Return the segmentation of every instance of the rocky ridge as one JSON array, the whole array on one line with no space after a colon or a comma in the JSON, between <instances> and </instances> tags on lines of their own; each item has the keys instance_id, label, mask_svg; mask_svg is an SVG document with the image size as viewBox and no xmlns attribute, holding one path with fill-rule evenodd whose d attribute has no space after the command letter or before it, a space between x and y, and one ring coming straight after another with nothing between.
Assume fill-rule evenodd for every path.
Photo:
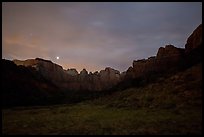
<instances>
[{"instance_id":1,"label":"rocky ridge","mask_svg":"<svg viewBox=\"0 0 204 137\"><path fill-rule=\"evenodd\" d=\"M62 89L67 90L88 90L99 91L108 89L117 84L120 80L120 72L109 67L105 68L105 70L102 70L98 73L88 73L86 69L83 69L79 74L75 69L71 69L65 70L60 66L48 60L40 59L41 58L38 58L34 59L29 59L24 61L18 60L13 60L13 61L16 65L20 66L20 65L28 67L32 67L34 68L43 75L46 79L51 80L54 84Z\"/></svg>"},{"instance_id":2,"label":"rocky ridge","mask_svg":"<svg viewBox=\"0 0 204 137\"><path fill-rule=\"evenodd\" d=\"M202 44L202 24L196 28L187 40L187 42L185 46L185 49L181 48L178 48L172 45L167 45L164 47L160 47L158 51L156 56L145 59L134 61L132 66L128 68L125 77L126 80L131 79L143 78L144 79L152 75L165 73L170 73L178 71L197 63L201 61L201 57L202 53L201 54Z\"/></svg>"},{"instance_id":3,"label":"rocky ridge","mask_svg":"<svg viewBox=\"0 0 204 137\"><path fill-rule=\"evenodd\" d=\"M33 67L43 75L46 79L51 80L54 84L63 89L68 90L81 90L96 91L100 91L109 89L113 87L122 81L126 81L132 79L146 79L152 75L175 72L183 69L190 64L197 63L194 61L201 61L201 57L202 37L202 24L196 28L187 40L185 47L185 49L176 47L172 45L168 45L159 48L156 56L150 57L147 59L138 60L134 60L132 66L129 67L127 71L122 73L112 68L108 67L98 72L92 73L88 73L84 68L79 74L74 68L65 70L60 66L50 61L38 58L34 59L29 59L24 61L16 60L12 61L17 65L22 65L28 67L28 66Z\"/></svg>"}]
</instances>

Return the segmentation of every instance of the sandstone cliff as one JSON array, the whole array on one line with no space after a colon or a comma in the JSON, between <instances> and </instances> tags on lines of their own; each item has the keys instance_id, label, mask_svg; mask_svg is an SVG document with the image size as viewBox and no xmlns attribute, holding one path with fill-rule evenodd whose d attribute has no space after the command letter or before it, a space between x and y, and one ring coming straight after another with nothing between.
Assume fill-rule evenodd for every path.
<instances>
[{"instance_id":1,"label":"sandstone cliff","mask_svg":"<svg viewBox=\"0 0 204 137\"><path fill-rule=\"evenodd\" d=\"M187 40L187 42L184 49L176 47L172 45L168 45L159 48L157 54L153 57L149 57L148 59L134 60L132 66L129 67L127 71L120 74L120 72L109 67L105 68L105 69L98 72L88 73L84 68L79 74L74 68L65 70L60 66L50 61L38 58L34 59L30 59L23 61L17 60L13 60L14 64L21 65L28 67L29 66L34 68L47 79L51 81L61 88L65 90L81 90L96 91L100 91L109 89L113 87L122 81L126 81L132 79L145 80L152 76L157 76L158 74L162 74L173 73L183 69L201 61L202 37L202 24L196 28Z\"/></svg>"},{"instance_id":2,"label":"sandstone cliff","mask_svg":"<svg viewBox=\"0 0 204 137\"><path fill-rule=\"evenodd\" d=\"M126 79L133 78L133 79L138 78L143 78L147 77L152 74L170 72L168 71L172 71L172 69L179 69L181 66L182 62L184 58L184 49L174 47L173 45L167 45L164 47L160 47L157 53L156 57L149 57L148 59L144 59L135 61L133 61L133 67L129 67L128 71L127 69Z\"/></svg>"},{"instance_id":3,"label":"sandstone cliff","mask_svg":"<svg viewBox=\"0 0 204 137\"><path fill-rule=\"evenodd\" d=\"M23 61L17 60L13 60L13 62L17 65L22 65L28 67L28 66L31 67L35 68L35 69L47 79L51 81L57 85L61 84L59 83L65 81L65 79L68 79L67 75L64 71L62 67L56 64L51 62L51 61L38 58L35 59L30 59Z\"/></svg>"},{"instance_id":4,"label":"sandstone cliff","mask_svg":"<svg viewBox=\"0 0 204 137\"><path fill-rule=\"evenodd\" d=\"M81 90L98 91L105 90L110 88L117 84L120 80L120 72L109 67L104 70L101 70L98 74L98 72L93 73L89 73L89 75L85 68L78 74L78 72L74 69L62 70L64 69L60 66L48 60L40 59L41 58L38 58L34 59L29 59L24 61L18 60L13 60L13 61L16 65L20 65L28 67L32 67L34 68L47 79L51 81L57 86L64 90Z\"/></svg>"},{"instance_id":5,"label":"sandstone cliff","mask_svg":"<svg viewBox=\"0 0 204 137\"><path fill-rule=\"evenodd\" d=\"M189 37L187 40L187 42L185 46L185 52L188 53L192 51L194 49L198 48L202 46L202 24L200 24L193 32Z\"/></svg>"},{"instance_id":6,"label":"sandstone cliff","mask_svg":"<svg viewBox=\"0 0 204 137\"><path fill-rule=\"evenodd\" d=\"M202 61L202 24L198 26L189 37L187 40L186 44L185 45L185 49L186 61L189 63L186 65L190 66L198 63Z\"/></svg>"},{"instance_id":7,"label":"sandstone cliff","mask_svg":"<svg viewBox=\"0 0 204 137\"><path fill-rule=\"evenodd\" d=\"M130 67L128 69L125 76L125 80L132 79L146 79L151 76L154 75L168 73L176 72L191 66L192 65L200 62L202 53L201 54L202 44L202 25L201 23L193 32L188 39L184 49L175 47L176 46L171 45L167 45L164 47L160 47L155 57L149 57L148 59L144 59L135 61L133 61L133 65Z\"/></svg>"}]
</instances>

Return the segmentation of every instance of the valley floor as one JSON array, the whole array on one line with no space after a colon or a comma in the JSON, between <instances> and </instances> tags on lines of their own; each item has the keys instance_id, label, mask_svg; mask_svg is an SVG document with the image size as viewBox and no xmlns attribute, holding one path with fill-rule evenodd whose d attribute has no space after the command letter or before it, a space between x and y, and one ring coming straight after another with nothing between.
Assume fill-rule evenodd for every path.
<instances>
[{"instance_id":1,"label":"valley floor","mask_svg":"<svg viewBox=\"0 0 204 137\"><path fill-rule=\"evenodd\" d=\"M61 105L42 107L19 107L7 109L4 109L2 113L2 124L3 134L51 134L88 135L132 135L130 134L139 135L155 134L164 135L202 135L202 64L199 64L191 68L190 68L183 72L176 73L168 78L162 78L154 83L149 84L144 87L134 88L134 87L124 90L115 92L109 95L95 99L82 102L77 104L69 105Z\"/></svg>"},{"instance_id":2,"label":"valley floor","mask_svg":"<svg viewBox=\"0 0 204 137\"><path fill-rule=\"evenodd\" d=\"M107 135L111 135L150 134L201 134L202 128L202 110L198 108L199 109L184 109L180 110L172 109L149 109L145 108L139 109L133 109L115 108L97 105L81 104L83 103L72 106L56 106L39 108L15 109L11 109L3 110L3 134L64 134L75 135L82 134Z\"/></svg>"}]
</instances>

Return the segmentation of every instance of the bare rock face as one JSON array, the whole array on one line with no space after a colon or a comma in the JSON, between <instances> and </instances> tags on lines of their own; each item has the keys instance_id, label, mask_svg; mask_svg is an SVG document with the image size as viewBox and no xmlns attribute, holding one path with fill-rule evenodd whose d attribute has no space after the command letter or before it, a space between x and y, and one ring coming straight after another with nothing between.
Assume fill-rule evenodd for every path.
<instances>
[{"instance_id":1,"label":"bare rock face","mask_svg":"<svg viewBox=\"0 0 204 137\"><path fill-rule=\"evenodd\" d=\"M86 69L83 69L79 75L75 68L74 69L62 70L64 69L60 66L56 64L51 62L51 61L38 58L34 59L30 59L23 61L17 60L13 60L14 63L18 65L22 65L28 67L33 67L39 72L47 79L51 81L56 85L61 88L67 90L84 90L95 91L99 91L110 88L117 84L120 80L120 72L111 68L105 68L105 70L101 70L100 73L96 72L92 73L88 73Z\"/></svg>"},{"instance_id":2,"label":"bare rock face","mask_svg":"<svg viewBox=\"0 0 204 137\"><path fill-rule=\"evenodd\" d=\"M104 69L106 70L101 70L99 73L97 72L87 74L89 73L84 69L81 71L79 77L80 89L92 91L99 91L108 89L112 87L117 84L120 80L120 72L109 67L107 68Z\"/></svg>"},{"instance_id":3,"label":"bare rock face","mask_svg":"<svg viewBox=\"0 0 204 137\"><path fill-rule=\"evenodd\" d=\"M24 61L14 60L12 61L17 65L22 65L28 67L28 66L33 67L43 75L46 79L50 80L54 83L57 84L64 80L66 77L66 75L64 75L64 71L62 67L63 66L60 66L56 64L51 62L51 61L38 58L34 59L29 59Z\"/></svg>"},{"instance_id":4,"label":"bare rock face","mask_svg":"<svg viewBox=\"0 0 204 137\"><path fill-rule=\"evenodd\" d=\"M28 59L24 61L15 59L16 60L13 60L14 63L19 66L20 65L28 67L28 66L35 67L36 69L38 61L34 59Z\"/></svg>"},{"instance_id":5,"label":"bare rock face","mask_svg":"<svg viewBox=\"0 0 204 137\"><path fill-rule=\"evenodd\" d=\"M88 73L86 69L83 69L80 73L81 76L85 76L89 74Z\"/></svg>"},{"instance_id":6,"label":"bare rock face","mask_svg":"<svg viewBox=\"0 0 204 137\"><path fill-rule=\"evenodd\" d=\"M28 67L33 67L42 75L48 80L55 84L58 87L62 89L69 90L80 90L80 83L78 75L78 71L77 73L76 69L69 69L68 71L64 70L63 70L62 66L60 66L48 60L40 59L41 58L38 58L34 59L29 59L24 61L14 60L13 62L18 65L22 65Z\"/></svg>"},{"instance_id":7,"label":"bare rock face","mask_svg":"<svg viewBox=\"0 0 204 137\"><path fill-rule=\"evenodd\" d=\"M106 70L101 70L99 74L100 76L100 80L105 87L109 87L109 86L117 84L120 80L120 72L116 70L109 67L108 67L106 68L104 69Z\"/></svg>"},{"instance_id":8,"label":"bare rock face","mask_svg":"<svg viewBox=\"0 0 204 137\"><path fill-rule=\"evenodd\" d=\"M155 57L151 57L151 58L141 60L133 61L133 68L134 76L133 74L134 78L136 78L143 77L147 75L152 72L156 71L158 68L157 64L156 59Z\"/></svg>"},{"instance_id":9,"label":"bare rock face","mask_svg":"<svg viewBox=\"0 0 204 137\"><path fill-rule=\"evenodd\" d=\"M187 40L187 42L185 46L185 52L188 53L192 51L192 50L197 48L201 46L202 46L202 24L198 26L193 32Z\"/></svg>"},{"instance_id":10,"label":"bare rock face","mask_svg":"<svg viewBox=\"0 0 204 137\"><path fill-rule=\"evenodd\" d=\"M38 61L37 66L37 67L41 74L43 74L46 78L51 79L53 79L53 82L58 82L59 80L59 82L64 80L64 75L63 77L64 72L62 66L56 65L58 64L53 63L50 61L48 61L43 59L35 58L37 59L34 59Z\"/></svg>"},{"instance_id":11,"label":"bare rock face","mask_svg":"<svg viewBox=\"0 0 204 137\"><path fill-rule=\"evenodd\" d=\"M202 53L201 54L202 46L202 24L195 29L188 39L184 49L175 47L172 45L167 45L164 47L160 47L157 53L156 57L151 57L147 59L137 60L138 61L133 61L133 67L129 67L129 68L126 73L125 78L126 79L130 79L141 78L145 79L152 75L156 74L172 72L177 71L184 68L200 62Z\"/></svg>"},{"instance_id":12,"label":"bare rock face","mask_svg":"<svg viewBox=\"0 0 204 137\"><path fill-rule=\"evenodd\" d=\"M109 76L109 80L114 83L117 83L119 81L120 77L120 72L116 70L109 67L104 70L108 73Z\"/></svg>"},{"instance_id":13,"label":"bare rock face","mask_svg":"<svg viewBox=\"0 0 204 137\"><path fill-rule=\"evenodd\" d=\"M202 24L198 26L193 32L187 40L187 42L185 46L185 52L187 65L190 66L194 64L196 64L202 61L202 53L203 55L202 50Z\"/></svg>"},{"instance_id":14,"label":"bare rock face","mask_svg":"<svg viewBox=\"0 0 204 137\"><path fill-rule=\"evenodd\" d=\"M167 72L172 68L177 68L182 60L184 55L184 49L174 47L173 45L167 45L164 47L160 47L157 53L157 56L150 57L147 59L143 59L135 61L133 61L133 67L130 67L127 71L125 78L127 79L136 78L144 78L149 76L150 75L163 72Z\"/></svg>"},{"instance_id":15,"label":"bare rock face","mask_svg":"<svg viewBox=\"0 0 204 137\"><path fill-rule=\"evenodd\" d=\"M126 75L126 71L125 71L121 73L120 76L120 81L123 81L124 80Z\"/></svg>"},{"instance_id":16,"label":"bare rock face","mask_svg":"<svg viewBox=\"0 0 204 137\"><path fill-rule=\"evenodd\" d=\"M150 76L165 73L174 72L184 66L184 68L200 62L201 61L202 33L202 24L197 27L195 31L192 33L188 39L184 49L178 48L171 45L167 45L164 47L160 47L158 51L156 56L146 59L138 60L134 60L132 65L127 71L120 74L120 72L112 68L108 67L103 70L99 72L89 73L84 69L79 73L74 69L63 70L62 67L50 61L38 58L34 59L29 59L24 61L16 60L12 61L17 65L22 65L28 67L33 67L43 75L47 79L51 81L57 85L57 86L62 88L66 90L80 90L99 91L109 89L124 80L137 79L137 81L150 78Z\"/></svg>"},{"instance_id":17,"label":"bare rock face","mask_svg":"<svg viewBox=\"0 0 204 137\"><path fill-rule=\"evenodd\" d=\"M126 72L126 73L123 80L125 81L126 80L133 79L134 78L134 74L133 67L131 65Z\"/></svg>"},{"instance_id":18,"label":"bare rock face","mask_svg":"<svg viewBox=\"0 0 204 137\"><path fill-rule=\"evenodd\" d=\"M176 68L181 66L182 65L181 62L183 61L184 57L184 49L175 47L172 45L166 45L165 48L162 47L158 50L156 58L156 62L159 67L157 67L158 71L162 71L166 72L168 70L172 68Z\"/></svg>"},{"instance_id":19,"label":"bare rock face","mask_svg":"<svg viewBox=\"0 0 204 137\"><path fill-rule=\"evenodd\" d=\"M18 66L14 64L14 62L8 60L2 59L1 64L2 62L2 80L3 78L2 85L2 102L3 106L19 106L40 105L45 104L49 105L57 102L60 102L62 98L63 98L62 93L59 89L59 88L54 85L49 81L48 81L40 74L33 68L22 66ZM52 100L56 100L54 102L50 101Z\"/></svg>"},{"instance_id":20,"label":"bare rock face","mask_svg":"<svg viewBox=\"0 0 204 137\"><path fill-rule=\"evenodd\" d=\"M72 68L70 69L69 69L65 72L68 74L72 76L74 76L78 75L78 73L76 69Z\"/></svg>"},{"instance_id":21,"label":"bare rock face","mask_svg":"<svg viewBox=\"0 0 204 137\"><path fill-rule=\"evenodd\" d=\"M171 59L178 58L179 59L182 53L181 54L182 50L182 49L175 47L172 45L166 45L164 49L164 47L160 47L157 53L157 59L163 59L167 58Z\"/></svg>"},{"instance_id":22,"label":"bare rock face","mask_svg":"<svg viewBox=\"0 0 204 137\"><path fill-rule=\"evenodd\" d=\"M89 80L88 76L88 73L86 69L83 69L80 73L79 78L81 83L84 84L83 81L86 82L87 82L88 78ZM87 85L87 84L86 83L86 85Z\"/></svg>"},{"instance_id":23,"label":"bare rock face","mask_svg":"<svg viewBox=\"0 0 204 137\"><path fill-rule=\"evenodd\" d=\"M96 72L90 76L91 78L91 82L92 80L91 84L94 85L93 88L96 92L97 91L103 90L102 84L101 83L100 76L98 72Z\"/></svg>"}]
</instances>

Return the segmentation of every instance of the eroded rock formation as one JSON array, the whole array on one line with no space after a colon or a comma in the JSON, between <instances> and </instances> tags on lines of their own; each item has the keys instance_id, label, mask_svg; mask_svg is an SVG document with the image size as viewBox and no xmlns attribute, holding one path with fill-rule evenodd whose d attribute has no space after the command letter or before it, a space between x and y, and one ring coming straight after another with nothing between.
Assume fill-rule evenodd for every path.
<instances>
[{"instance_id":1,"label":"eroded rock formation","mask_svg":"<svg viewBox=\"0 0 204 137\"><path fill-rule=\"evenodd\" d=\"M198 48L202 46L202 24L200 24L193 32L189 37L187 40L187 42L185 46L185 52L188 53L192 51L194 49Z\"/></svg>"},{"instance_id":2,"label":"eroded rock formation","mask_svg":"<svg viewBox=\"0 0 204 137\"><path fill-rule=\"evenodd\" d=\"M117 84L120 80L120 72L109 67L104 70L102 70L98 73L99 72L92 73L88 73L86 69L83 69L78 75L78 72L74 69L62 70L64 69L60 66L48 60L40 59L41 58L37 58L35 59L29 59L24 61L18 60L13 60L13 61L16 65L20 65L28 67L32 67L34 68L43 75L46 79L50 80L59 87L65 90L81 90L98 91L105 90L110 88Z\"/></svg>"},{"instance_id":3,"label":"eroded rock formation","mask_svg":"<svg viewBox=\"0 0 204 137\"><path fill-rule=\"evenodd\" d=\"M160 47L155 57L151 57L147 59L145 59L134 61L132 66L128 68L127 73L126 71L125 79L133 79L142 78L144 79L152 75L158 74L161 73L167 73L177 71L184 68L199 62L201 61L201 57L202 53L201 54L202 48L202 25L201 23L193 32L188 39L184 49L175 47L176 46L171 45L167 45L164 47Z\"/></svg>"},{"instance_id":4,"label":"eroded rock formation","mask_svg":"<svg viewBox=\"0 0 204 137\"><path fill-rule=\"evenodd\" d=\"M69 69L65 72L68 72L66 73L72 76L74 76L78 75L78 73L76 69L72 68L70 69Z\"/></svg>"},{"instance_id":5,"label":"eroded rock formation","mask_svg":"<svg viewBox=\"0 0 204 137\"><path fill-rule=\"evenodd\" d=\"M142 78L147 77L152 74L160 73L164 73L173 70L171 69L176 69L180 68L184 57L184 49L174 47L173 45L167 45L164 47L160 47L158 51L156 56L152 57L147 58L149 59L145 59L134 61L133 62L133 67L129 67L128 71L127 69L126 79L133 78Z\"/></svg>"},{"instance_id":6,"label":"eroded rock formation","mask_svg":"<svg viewBox=\"0 0 204 137\"><path fill-rule=\"evenodd\" d=\"M120 74L120 72L109 67L104 69L99 72L89 73L84 69L79 73L74 69L63 70L62 67L50 61L38 58L34 59L30 59L23 61L17 60L13 60L14 64L21 65L28 67L29 66L36 68L35 69L39 72L47 79L52 81L54 83L59 87L66 90L80 90L99 91L109 89L113 87L119 83L119 82L124 81L130 79L148 79L149 76L166 73L174 72L184 68L188 66L188 64L192 64L201 61L202 34L202 23L190 36L188 39L184 49L176 47L172 45L167 45L158 49L157 55L153 57L149 57L148 59L134 60L132 65L127 71Z\"/></svg>"}]
</instances>

